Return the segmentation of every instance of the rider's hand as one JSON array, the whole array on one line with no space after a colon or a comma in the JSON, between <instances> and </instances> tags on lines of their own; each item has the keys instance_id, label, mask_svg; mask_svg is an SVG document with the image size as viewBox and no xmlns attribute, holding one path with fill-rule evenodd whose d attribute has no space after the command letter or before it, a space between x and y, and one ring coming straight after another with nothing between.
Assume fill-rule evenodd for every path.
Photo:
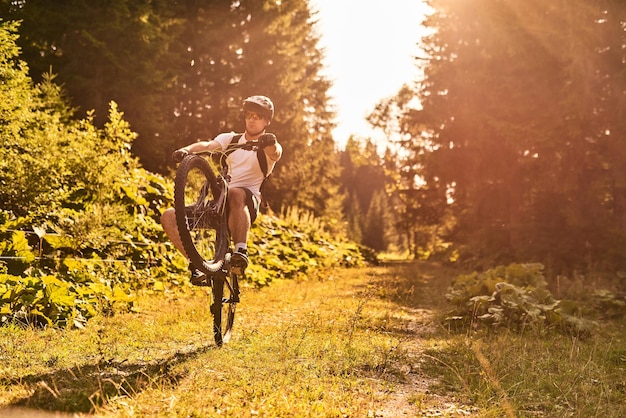
<instances>
[{"instance_id":1,"label":"rider's hand","mask_svg":"<svg viewBox=\"0 0 626 418\"><path fill-rule=\"evenodd\" d=\"M264 148L266 147L275 145L277 141L275 135L271 133L265 133L260 136L258 140L259 146L260 148Z\"/></svg>"},{"instance_id":2,"label":"rider's hand","mask_svg":"<svg viewBox=\"0 0 626 418\"><path fill-rule=\"evenodd\" d=\"M189 156L189 151L183 148L177 150L173 152L172 156L172 160L176 163L180 163L188 154Z\"/></svg>"}]
</instances>

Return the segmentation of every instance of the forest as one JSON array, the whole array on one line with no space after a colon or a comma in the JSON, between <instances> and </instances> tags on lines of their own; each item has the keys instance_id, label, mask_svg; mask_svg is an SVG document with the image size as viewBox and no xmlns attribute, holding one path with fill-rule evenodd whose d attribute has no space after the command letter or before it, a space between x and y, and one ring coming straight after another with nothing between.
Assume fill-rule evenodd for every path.
<instances>
[{"instance_id":1,"label":"forest","mask_svg":"<svg viewBox=\"0 0 626 418\"><path fill-rule=\"evenodd\" d=\"M601 274L622 288L626 279L626 3L620 0L555 0L550 2L505 0L427 0L433 12L420 24L429 30L414 61L423 76L409 82L393 97L383 98L367 118L371 125L386 132L388 147L381 155L370 139L353 137L339 150L332 135L334 113L316 21L316 12L306 0L124 0L92 1L0 0L0 236L0 272L14 282L40 276L80 283L105 273L107 283L130 285L143 266L157 264L159 278L184 267L164 242L157 216L171 203L172 151L191 142L242 129L240 100L255 93L272 97L277 113L271 127L286 151L265 191L272 214L303 213L290 227L303 228L304 218L338 241L353 242L376 252L461 264L479 270L514 262L543 264L550 279L561 275ZM86 260L97 258L130 261L99 270ZM122 285L113 300L126 291Z\"/></svg>"}]
</instances>

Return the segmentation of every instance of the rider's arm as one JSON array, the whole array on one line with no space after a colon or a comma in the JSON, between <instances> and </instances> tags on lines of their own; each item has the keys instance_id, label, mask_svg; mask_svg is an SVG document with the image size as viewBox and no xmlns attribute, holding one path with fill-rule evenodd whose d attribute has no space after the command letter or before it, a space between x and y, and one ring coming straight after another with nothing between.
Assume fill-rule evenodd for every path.
<instances>
[{"instance_id":1,"label":"rider's arm","mask_svg":"<svg viewBox=\"0 0 626 418\"><path fill-rule=\"evenodd\" d=\"M265 147L264 151L267 157L273 161L277 161L281 158L282 154L282 147L277 141L274 145Z\"/></svg>"},{"instance_id":2,"label":"rider's arm","mask_svg":"<svg viewBox=\"0 0 626 418\"><path fill-rule=\"evenodd\" d=\"M186 146L180 149L185 150L190 153L194 153L208 151L210 152L215 151L220 151L225 148L225 144L229 144L231 140L235 134L232 132L228 133L222 133L217 136L212 140L204 141L199 141Z\"/></svg>"},{"instance_id":3,"label":"rider's arm","mask_svg":"<svg viewBox=\"0 0 626 418\"><path fill-rule=\"evenodd\" d=\"M190 153L194 153L206 151L215 151L221 149L222 145L218 142L214 140L208 141L200 141L189 145L182 148Z\"/></svg>"}]
</instances>

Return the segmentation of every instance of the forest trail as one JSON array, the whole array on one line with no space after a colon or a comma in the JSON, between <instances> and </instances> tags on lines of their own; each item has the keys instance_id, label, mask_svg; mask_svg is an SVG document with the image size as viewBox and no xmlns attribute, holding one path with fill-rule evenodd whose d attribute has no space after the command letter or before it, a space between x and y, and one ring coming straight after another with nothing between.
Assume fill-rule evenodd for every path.
<instances>
[{"instance_id":1,"label":"forest trail","mask_svg":"<svg viewBox=\"0 0 626 418\"><path fill-rule=\"evenodd\" d=\"M421 366L425 357L429 357L424 348L432 344L432 340L440 340L447 333L438 322L446 302L444 297L445 291L455 272L441 267L437 264L410 262L394 263L376 270L379 274L377 280L379 285L391 290L387 296L397 304L395 315L403 319L403 327L399 330L400 338L400 346L405 354L405 358L395 366L401 371L402 379L394 385L393 389L386 389L383 400L376 410L375 417L380 418L411 417L450 417L473 416L478 412L477 408L463 403L452 395L433 388L439 383L437 379L421 372ZM383 380L377 383L382 387L386 387Z\"/></svg>"},{"instance_id":2,"label":"forest trail","mask_svg":"<svg viewBox=\"0 0 626 418\"><path fill-rule=\"evenodd\" d=\"M0 376L0 417L18 413L52 413L59 416L68 411L72 416L295 416L366 416L371 418L454 416L471 416L479 412L463 399L445 392L432 374L425 371L429 348L445 344L446 332L437 321L445 307L445 292L455 272L434 264L406 262L382 266L332 271L317 279L281 281L263 289L244 288L236 319L232 340L220 349L216 348L208 331L210 325L206 289L197 288L181 293L175 288L163 295L152 295L138 301L138 312L95 320L83 331L24 330L11 334L3 332L0 342L11 359Z\"/></svg>"}]
</instances>

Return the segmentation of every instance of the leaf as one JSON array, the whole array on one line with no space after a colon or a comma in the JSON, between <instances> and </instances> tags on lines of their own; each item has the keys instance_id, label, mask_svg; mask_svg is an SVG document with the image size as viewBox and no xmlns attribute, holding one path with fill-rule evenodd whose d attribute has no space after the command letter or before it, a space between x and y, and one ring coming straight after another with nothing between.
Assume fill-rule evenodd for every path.
<instances>
[{"instance_id":1,"label":"leaf","mask_svg":"<svg viewBox=\"0 0 626 418\"><path fill-rule=\"evenodd\" d=\"M37 226L33 226L32 228L35 233L40 239L46 235L46 227L44 226L39 227Z\"/></svg>"},{"instance_id":2,"label":"leaf","mask_svg":"<svg viewBox=\"0 0 626 418\"><path fill-rule=\"evenodd\" d=\"M27 240L26 235L23 231L15 231L12 235L12 242L11 247L15 253L16 256L23 258L25 262L29 263L35 260L35 256L31 250Z\"/></svg>"},{"instance_id":3,"label":"leaf","mask_svg":"<svg viewBox=\"0 0 626 418\"><path fill-rule=\"evenodd\" d=\"M43 239L47 243L54 249L69 248L76 249L75 247L74 240L69 237L61 235L56 235L46 234Z\"/></svg>"}]
</instances>

